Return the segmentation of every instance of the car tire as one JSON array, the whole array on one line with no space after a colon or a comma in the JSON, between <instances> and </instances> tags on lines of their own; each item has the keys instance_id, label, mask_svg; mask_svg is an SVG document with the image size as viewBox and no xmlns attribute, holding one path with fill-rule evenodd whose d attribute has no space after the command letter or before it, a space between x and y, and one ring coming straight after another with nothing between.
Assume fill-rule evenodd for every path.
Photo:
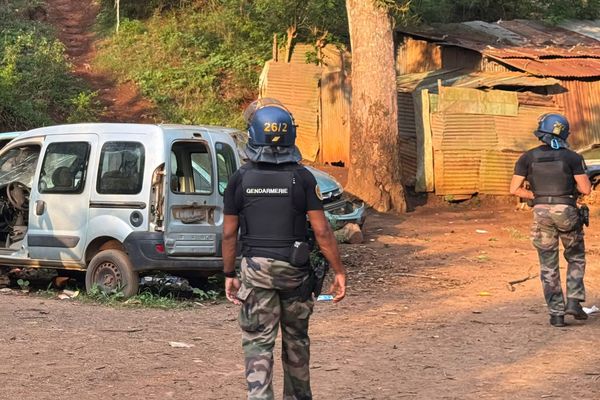
<instances>
[{"instance_id":1,"label":"car tire","mask_svg":"<svg viewBox=\"0 0 600 400\"><path fill-rule=\"evenodd\" d=\"M133 266L127 254L121 250L115 249L107 249L99 252L94 256L87 266L85 282L87 292L96 287L103 292L109 294L119 293L126 298L136 295L139 288L139 277L138 272L134 271Z\"/></svg>"}]
</instances>

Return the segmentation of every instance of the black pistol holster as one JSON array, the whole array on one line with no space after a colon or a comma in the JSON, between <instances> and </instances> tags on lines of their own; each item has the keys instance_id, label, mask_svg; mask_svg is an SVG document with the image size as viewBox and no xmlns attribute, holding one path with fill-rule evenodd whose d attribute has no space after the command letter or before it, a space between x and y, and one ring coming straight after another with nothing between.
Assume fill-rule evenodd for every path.
<instances>
[{"instance_id":1,"label":"black pistol holster","mask_svg":"<svg viewBox=\"0 0 600 400\"><path fill-rule=\"evenodd\" d=\"M321 293L324 281L325 278L329 269L329 264L322 254L317 251L313 251L310 255L310 270L309 275L300 286L295 289L288 291L280 291L280 298L285 300L297 298L299 301L304 302L310 300L314 297L318 297Z\"/></svg>"},{"instance_id":2,"label":"black pistol holster","mask_svg":"<svg viewBox=\"0 0 600 400\"><path fill-rule=\"evenodd\" d=\"M579 207L578 210L580 221L581 223L587 227L589 227L589 210L588 206L584 204Z\"/></svg>"}]
</instances>

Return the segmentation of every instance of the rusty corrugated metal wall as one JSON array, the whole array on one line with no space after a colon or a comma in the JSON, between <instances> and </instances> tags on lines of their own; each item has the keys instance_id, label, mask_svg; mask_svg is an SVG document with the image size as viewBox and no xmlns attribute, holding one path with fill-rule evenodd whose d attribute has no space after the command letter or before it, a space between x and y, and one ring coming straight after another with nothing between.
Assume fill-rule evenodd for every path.
<instances>
[{"instance_id":1,"label":"rusty corrugated metal wall","mask_svg":"<svg viewBox=\"0 0 600 400\"><path fill-rule=\"evenodd\" d=\"M442 68L441 48L437 45L423 40L418 40L408 37L404 37L403 41L397 46L396 55L396 62L397 74L401 75L413 73L433 71Z\"/></svg>"},{"instance_id":2,"label":"rusty corrugated metal wall","mask_svg":"<svg viewBox=\"0 0 600 400\"><path fill-rule=\"evenodd\" d=\"M398 122L400 146L400 154L402 170L402 183L411 186L415 184L417 168L417 146L415 112L412 93L402 92L398 92Z\"/></svg>"},{"instance_id":3,"label":"rusty corrugated metal wall","mask_svg":"<svg viewBox=\"0 0 600 400\"><path fill-rule=\"evenodd\" d=\"M564 93L556 95L557 101L564 110L570 124L571 134L569 141L573 148L583 148L595 143L600 143L600 81L561 80L561 86L565 87L568 91Z\"/></svg>"},{"instance_id":4,"label":"rusty corrugated metal wall","mask_svg":"<svg viewBox=\"0 0 600 400\"><path fill-rule=\"evenodd\" d=\"M331 45L321 49L322 65L307 63L307 53L316 51L314 46L302 44L294 46L289 63L270 61L266 63L260 78L260 96L277 98L288 107L293 114L298 126L296 142L302 153L304 159L309 161L349 163L350 132L349 125L351 90L345 71L351 60L349 54L341 52Z\"/></svg>"},{"instance_id":5,"label":"rusty corrugated metal wall","mask_svg":"<svg viewBox=\"0 0 600 400\"><path fill-rule=\"evenodd\" d=\"M268 68L265 79L266 83L260 93L265 97L272 97L281 101L292 113L298 126L296 143L305 159L311 161L316 161L320 147L320 127L319 118L320 104L319 83L321 76L322 68L316 65L303 62L294 62L290 63L280 62L270 62Z\"/></svg>"},{"instance_id":6,"label":"rusty corrugated metal wall","mask_svg":"<svg viewBox=\"0 0 600 400\"><path fill-rule=\"evenodd\" d=\"M465 195L477 193L507 195L510 182L513 172L514 164L522 152L539 144L539 142L532 133L537 125L537 117L546 112L556 112L558 108L538 106L520 106L518 116L469 114L433 112L431 116L432 140L434 151L435 194L440 195Z\"/></svg>"},{"instance_id":7,"label":"rusty corrugated metal wall","mask_svg":"<svg viewBox=\"0 0 600 400\"><path fill-rule=\"evenodd\" d=\"M350 142L350 123L349 119L350 113L351 92L349 83L346 78L344 72L340 71L324 73L321 80L321 114L322 125L320 161L325 163L342 162L347 166L349 164Z\"/></svg>"}]
</instances>

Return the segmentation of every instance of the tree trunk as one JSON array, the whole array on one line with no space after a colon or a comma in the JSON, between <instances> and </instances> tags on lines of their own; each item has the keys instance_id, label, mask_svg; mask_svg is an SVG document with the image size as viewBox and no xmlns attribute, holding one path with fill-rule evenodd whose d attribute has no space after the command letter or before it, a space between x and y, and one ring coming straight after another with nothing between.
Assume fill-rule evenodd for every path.
<instances>
[{"instance_id":1,"label":"tree trunk","mask_svg":"<svg viewBox=\"0 0 600 400\"><path fill-rule=\"evenodd\" d=\"M351 130L351 147L348 190L379 211L406 212L406 205L401 178L401 168L399 146L396 79L393 36L391 20L386 9L377 6L374 0L346 0L349 23L352 53L352 98L350 124Z\"/></svg>"}]
</instances>

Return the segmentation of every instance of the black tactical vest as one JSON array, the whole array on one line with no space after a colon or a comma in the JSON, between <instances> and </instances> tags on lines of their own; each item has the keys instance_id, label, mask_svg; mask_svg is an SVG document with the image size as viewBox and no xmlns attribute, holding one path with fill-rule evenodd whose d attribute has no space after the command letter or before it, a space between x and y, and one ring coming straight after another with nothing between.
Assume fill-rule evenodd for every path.
<instances>
[{"instance_id":1,"label":"black tactical vest","mask_svg":"<svg viewBox=\"0 0 600 400\"><path fill-rule=\"evenodd\" d=\"M306 241L308 235L306 214L305 210L297 210L293 200L293 186L302 185L296 172L303 166L296 164L280 166L276 169L263 167L256 165L250 168L245 168L241 180L241 184L243 192L243 204L240 217L241 238L244 256L267 256L280 253L285 259L295 241ZM263 250L273 250L266 255Z\"/></svg>"},{"instance_id":2,"label":"black tactical vest","mask_svg":"<svg viewBox=\"0 0 600 400\"><path fill-rule=\"evenodd\" d=\"M575 194L576 183L572 172L569 166L564 160L564 150L543 151L540 147L532 151L532 161L530 165L527 178L536 197L545 196L569 196Z\"/></svg>"}]
</instances>

